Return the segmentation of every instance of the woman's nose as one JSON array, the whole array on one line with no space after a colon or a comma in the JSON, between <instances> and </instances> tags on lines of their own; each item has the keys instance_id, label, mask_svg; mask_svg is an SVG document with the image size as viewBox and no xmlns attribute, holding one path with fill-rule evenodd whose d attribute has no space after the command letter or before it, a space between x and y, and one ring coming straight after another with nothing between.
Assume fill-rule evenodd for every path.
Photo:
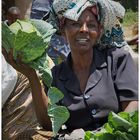
<instances>
[{"instance_id":1,"label":"woman's nose","mask_svg":"<svg viewBox=\"0 0 140 140\"><path fill-rule=\"evenodd\" d=\"M85 23L81 26L80 31L81 32L88 32L89 30L86 23Z\"/></svg>"}]
</instances>

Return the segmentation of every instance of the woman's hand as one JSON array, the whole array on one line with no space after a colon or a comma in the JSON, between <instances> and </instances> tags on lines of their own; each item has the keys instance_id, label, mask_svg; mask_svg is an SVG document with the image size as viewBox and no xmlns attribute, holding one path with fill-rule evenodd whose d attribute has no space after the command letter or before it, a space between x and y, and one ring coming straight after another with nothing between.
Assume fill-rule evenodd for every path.
<instances>
[{"instance_id":1,"label":"woman's hand","mask_svg":"<svg viewBox=\"0 0 140 140\"><path fill-rule=\"evenodd\" d=\"M138 101L126 101L121 103L122 107L122 111L128 112L132 112L136 110L138 110Z\"/></svg>"},{"instance_id":2,"label":"woman's hand","mask_svg":"<svg viewBox=\"0 0 140 140\"><path fill-rule=\"evenodd\" d=\"M34 69L29 66L21 61L21 56L19 56L18 55L17 60L14 60L13 56L13 52L12 48L9 52L9 53L4 49L6 48L2 48L2 52L6 60L9 64L13 66L13 68L14 68L18 71L25 75L29 80L31 76L36 73Z\"/></svg>"}]
</instances>

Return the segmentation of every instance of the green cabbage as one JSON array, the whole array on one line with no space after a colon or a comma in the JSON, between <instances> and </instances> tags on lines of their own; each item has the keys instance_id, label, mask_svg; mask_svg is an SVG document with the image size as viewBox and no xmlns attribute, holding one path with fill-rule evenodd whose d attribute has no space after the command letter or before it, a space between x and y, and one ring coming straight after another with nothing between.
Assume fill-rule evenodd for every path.
<instances>
[{"instance_id":1,"label":"green cabbage","mask_svg":"<svg viewBox=\"0 0 140 140\"><path fill-rule=\"evenodd\" d=\"M135 111L130 113L126 112L121 112L117 114L113 113L115 112L110 112L108 119L108 122L105 124L104 125L101 130L96 132L88 131L86 132L84 140L138 140L138 111Z\"/></svg>"},{"instance_id":2,"label":"green cabbage","mask_svg":"<svg viewBox=\"0 0 140 140\"><path fill-rule=\"evenodd\" d=\"M68 112L66 107L62 106L59 106L55 103L58 103L63 97L64 96L62 92L56 88L55 87L51 87L48 92L49 101L49 105L48 114L50 117L52 124L52 128L55 136L56 134L57 136L57 133L61 127L63 123L64 124L66 122L70 115L69 112Z\"/></svg>"},{"instance_id":3,"label":"green cabbage","mask_svg":"<svg viewBox=\"0 0 140 140\"><path fill-rule=\"evenodd\" d=\"M54 34L56 30L54 29L52 25L42 20L38 20L34 19L25 21L18 20L14 23L12 25L8 26L6 24L2 23L2 45L7 51L8 52L12 47L13 51L13 54L15 61L19 55L20 56L23 62L28 64L33 68L37 70L38 70L47 86L50 87L52 82L52 78L51 71L49 68L48 63L48 57L49 57L46 52L46 50L53 34Z\"/></svg>"}]
</instances>

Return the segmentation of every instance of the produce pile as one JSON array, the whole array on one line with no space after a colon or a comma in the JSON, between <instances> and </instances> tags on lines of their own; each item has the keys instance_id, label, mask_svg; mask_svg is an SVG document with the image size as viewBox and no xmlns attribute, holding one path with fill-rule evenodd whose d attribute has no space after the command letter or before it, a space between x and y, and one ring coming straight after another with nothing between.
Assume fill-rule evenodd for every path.
<instances>
[{"instance_id":1,"label":"produce pile","mask_svg":"<svg viewBox=\"0 0 140 140\"><path fill-rule=\"evenodd\" d=\"M138 111L133 112L129 113L125 112L121 112L117 114L113 113L115 112L110 112L108 119L108 122L102 127L100 131L94 132L88 131L86 132L84 140L138 140Z\"/></svg>"}]
</instances>

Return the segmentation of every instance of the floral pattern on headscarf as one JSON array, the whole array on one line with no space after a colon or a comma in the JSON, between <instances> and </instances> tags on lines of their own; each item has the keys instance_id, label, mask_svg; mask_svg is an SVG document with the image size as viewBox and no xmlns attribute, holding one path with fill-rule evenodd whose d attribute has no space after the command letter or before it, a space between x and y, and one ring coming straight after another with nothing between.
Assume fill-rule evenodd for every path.
<instances>
[{"instance_id":1,"label":"floral pattern on headscarf","mask_svg":"<svg viewBox=\"0 0 140 140\"><path fill-rule=\"evenodd\" d=\"M107 39L104 37L111 35L112 29L114 27L118 17L121 18L124 16L125 10L120 4L120 3L110 0L54 0L51 13L50 12L50 16L48 20L52 24L53 24L55 28L60 29L60 25L61 21L63 18L67 18L72 20L77 21L80 16L82 13L86 8L96 6L98 15L98 19L104 30L103 31L101 38L98 42L102 43L101 44L105 43L105 45L109 43L110 42L106 42L104 41Z\"/></svg>"}]
</instances>

